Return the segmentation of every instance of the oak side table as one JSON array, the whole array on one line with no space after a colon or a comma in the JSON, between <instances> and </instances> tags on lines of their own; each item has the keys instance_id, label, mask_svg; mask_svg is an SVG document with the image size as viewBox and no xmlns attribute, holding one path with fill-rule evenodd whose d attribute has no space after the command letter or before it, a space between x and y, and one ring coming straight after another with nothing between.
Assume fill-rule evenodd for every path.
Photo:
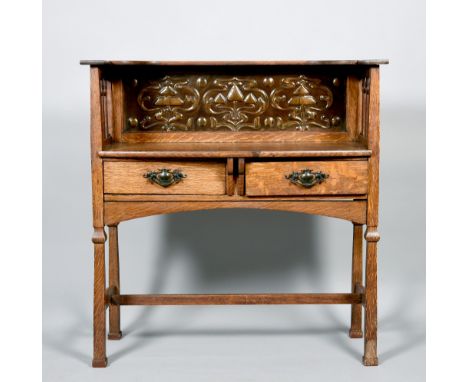
<instances>
[{"instance_id":1,"label":"oak side table","mask_svg":"<svg viewBox=\"0 0 468 382\"><path fill-rule=\"evenodd\" d=\"M91 71L91 146L94 262L93 367L106 367L106 310L109 309L109 340L121 339L120 310L121 305L315 304L351 304L350 338L362 338L362 309L364 309L364 366L377 366L377 264L379 176L379 67L388 60L346 60L338 61L238 62L82 61ZM119 279L118 224L123 221L152 215L220 208L249 208L290 211L345 219L353 223L352 282L350 293L229 294L121 294ZM366 239L365 280L363 280L362 238ZM108 236L108 280L106 284L105 245Z\"/></svg>"}]
</instances>

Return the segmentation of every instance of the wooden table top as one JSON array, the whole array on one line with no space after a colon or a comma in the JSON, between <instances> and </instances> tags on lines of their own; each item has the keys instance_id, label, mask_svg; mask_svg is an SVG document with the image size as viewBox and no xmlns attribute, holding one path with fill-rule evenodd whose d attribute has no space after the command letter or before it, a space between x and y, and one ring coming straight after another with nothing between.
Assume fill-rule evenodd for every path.
<instances>
[{"instance_id":1,"label":"wooden table top","mask_svg":"<svg viewBox=\"0 0 468 382\"><path fill-rule=\"evenodd\" d=\"M390 63L388 59L366 59L362 60L311 60L271 61L142 61L106 60L81 60L80 65L101 66L127 66L132 65L165 66L283 66L300 65L304 66L337 65L352 65L373 66L386 64Z\"/></svg>"}]
</instances>

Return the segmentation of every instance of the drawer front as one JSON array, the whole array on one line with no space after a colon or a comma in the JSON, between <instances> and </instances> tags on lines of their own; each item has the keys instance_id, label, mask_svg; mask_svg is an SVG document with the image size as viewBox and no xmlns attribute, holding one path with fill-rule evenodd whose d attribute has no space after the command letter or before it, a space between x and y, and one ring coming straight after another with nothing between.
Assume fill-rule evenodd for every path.
<instances>
[{"instance_id":1,"label":"drawer front","mask_svg":"<svg viewBox=\"0 0 468 382\"><path fill-rule=\"evenodd\" d=\"M104 164L104 192L116 194L166 194L170 195L185 194L212 195L220 195L225 194L226 188L225 184L226 180L226 167L224 163L201 162L167 162L163 161L153 162L129 162L107 161ZM170 171L160 171L165 169Z\"/></svg>"},{"instance_id":2,"label":"drawer front","mask_svg":"<svg viewBox=\"0 0 468 382\"><path fill-rule=\"evenodd\" d=\"M246 196L263 196L314 195L347 195L366 194L368 190L368 166L367 161L315 161L305 162L300 161L296 162L262 162L246 163Z\"/></svg>"}]
</instances>

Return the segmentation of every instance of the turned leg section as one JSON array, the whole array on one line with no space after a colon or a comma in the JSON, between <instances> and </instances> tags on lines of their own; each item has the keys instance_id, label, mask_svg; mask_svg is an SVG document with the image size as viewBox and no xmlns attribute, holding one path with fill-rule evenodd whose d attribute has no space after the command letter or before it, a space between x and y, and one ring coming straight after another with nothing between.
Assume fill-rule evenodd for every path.
<instances>
[{"instance_id":1,"label":"turned leg section","mask_svg":"<svg viewBox=\"0 0 468 382\"><path fill-rule=\"evenodd\" d=\"M365 322L364 345L364 353L363 362L365 366L378 366L377 347L377 242L379 241L380 237L376 227L367 227L365 238L367 243L366 248L365 302Z\"/></svg>"},{"instance_id":2,"label":"turned leg section","mask_svg":"<svg viewBox=\"0 0 468 382\"><path fill-rule=\"evenodd\" d=\"M109 290L111 290L113 294L120 294L119 258L118 235L118 229L117 224L113 226L109 226ZM119 340L122 336L120 325L120 305L109 304L109 329L108 340Z\"/></svg>"},{"instance_id":3,"label":"turned leg section","mask_svg":"<svg viewBox=\"0 0 468 382\"><path fill-rule=\"evenodd\" d=\"M351 292L356 292L362 284L363 272L362 254L363 240L363 225L353 223L353 241L352 264L352 279ZM351 304L351 326L349 332L349 336L352 338L362 338L363 334L362 329L362 304Z\"/></svg>"},{"instance_id":4,"label":"turned leg section","mask_svg":"<svg viewBox=\"0 0 468 382\"><path fill-rule=\"evenodd\" d=\"M105 247L106 235L103 228L95 228L94 234L92 240L94 244L94 291L93 295L94 299L93 310L93 356L92 367L106 367L107 363L106 350L106 306L105 295L106 291L105 284Z\"/></svg>"}]
</instances>

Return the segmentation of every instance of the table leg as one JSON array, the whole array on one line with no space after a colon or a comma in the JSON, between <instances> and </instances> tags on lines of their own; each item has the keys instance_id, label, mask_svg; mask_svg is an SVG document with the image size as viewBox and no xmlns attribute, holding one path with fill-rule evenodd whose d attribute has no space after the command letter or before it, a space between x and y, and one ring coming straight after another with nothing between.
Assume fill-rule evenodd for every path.
<instances>
[{"instance_id":1,"label":"table leg","mask_svg":"<svg viewBox=\"0 0 468 382\"><path fill-rule=\"evenodd\" d=\"M377 347L377 242L379 241L380 237L376 227L367 227L365 238L367 243L366 248L366 268L365 303L365 326L364 353L363 362L365 366L378 366Z\"/></svg>"},{"instance_id":2,"label":"table leg","mask_svg":"<svg viewBox=\"0 0 468 382\"><path fill-rule=\"evenodd\" d=\"M94 244L94 292L93 327L93 356L92 367L106 367L107 363L106 352L106 306L105 295L106 291L105 278L105 246L106 236L103 228L95 228L94 234L92 240Z\"/></svg>"},{"instance_id":3,"label":"table leg","mask_svg":"<svg viewBox=\"0 0 468 382\"><path fill-rule=\"evenodd\" d=\"M115 294L120 294L119 260L118 233L118 229L117 225L109 226L109 287L113 292ZM120 327L120 305L109 304L109 329L108 340L121 340L122 334Z\"/></svg>"},{"instance_id":4,"label":"table leg","mask_svg":"<svg viewBox=\"0 0 468 382\"><path fill-rule=\"evenodd\" d=\"M356 288L363 283L362 277L363 263L362 265L363 225L354 223L353 224L353 242L352 265L352 286L351 293L356 292ZM349 332L349 336L352 338L362 338L363 334L362 329L362 304L353 304L351 307L351 326Z\"/></svg>"}]
</instances>

